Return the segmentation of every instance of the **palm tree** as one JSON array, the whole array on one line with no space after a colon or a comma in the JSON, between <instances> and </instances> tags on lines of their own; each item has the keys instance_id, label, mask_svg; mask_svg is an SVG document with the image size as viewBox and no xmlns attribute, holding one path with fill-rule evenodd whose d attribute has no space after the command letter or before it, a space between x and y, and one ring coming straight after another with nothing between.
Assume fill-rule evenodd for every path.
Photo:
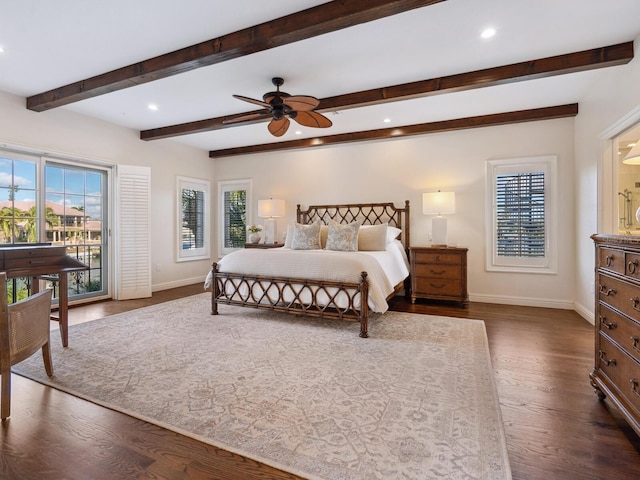
<instances>
[{"instance_id":1,"label":"palm tree","mask_svg":"<svg viewBox=\"0 0 640 480\"><path fill-rule=\"evenodd\" d=\"M22 215L26 220L23 227L23 231L28 242L33 243L37 242L36 219L36 207L32 206L27 215ZM47 228L58 224L59 220L58 216L56 215L51 207L46 207L45 212L45 220Z\"/></svg>"},{"instance_id":2,"label":"palm tree","mask_svg":"<svg viewBox=\"0 0 640 480\"><path fill-rule=\"evenodd\" d=\"M2 232L4 243L14 243L16 239L16 226L19 220L23 218L25 213L21 210L14 207L3 207L0 211L0 231Z\"/></svg>"}]
</instances>

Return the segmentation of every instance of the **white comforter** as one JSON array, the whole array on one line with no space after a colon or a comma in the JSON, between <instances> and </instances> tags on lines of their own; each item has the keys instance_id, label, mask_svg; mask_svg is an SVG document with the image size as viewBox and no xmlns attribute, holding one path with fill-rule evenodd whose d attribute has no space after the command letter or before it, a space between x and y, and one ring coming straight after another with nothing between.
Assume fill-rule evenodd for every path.
<instances>
[{"instance_id":1,"label":"white comforter","mask_svg":"<svg viewBox=\"0 0 640 480\"><path fill-rule=\"evenodd\" d=\"M409 275L408 262L401 243L396 241L389 244L386 251L374 251L342 252L322 250L292 250L287 248L263 249L245 249L236 251L225 256L218 262L218 271L254 275L263 275L271 277L279 277L326 280L330 281L359 283L363 271L367 272L369 283L369 307L372 311L383 313L388 309L386 298L394 291L394 287ZM211 286L211 273L205 283L205 287Z\"/></svg>"}]
</instances>

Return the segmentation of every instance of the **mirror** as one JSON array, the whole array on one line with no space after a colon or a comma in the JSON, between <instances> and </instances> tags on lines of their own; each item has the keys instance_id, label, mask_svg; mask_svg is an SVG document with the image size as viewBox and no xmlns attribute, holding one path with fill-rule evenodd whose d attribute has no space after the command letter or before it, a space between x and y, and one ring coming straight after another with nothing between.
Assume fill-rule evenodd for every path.
<instances>
[{"instance_id":1,"label":"mirror","mask_svg":"<svg viewBox=\"0 0 640 480\"><path fill-rule=\"evenodd\" d=\"M637 124L616 137L614 141L614 146L617 150L617 189L613 194L617 196L618 226L618 233L640 235L640 212L637 212L640 208L640 156L636 158L636 153L640 154L640 124ZM637 160L630 160L630 156Z\"/></svg>"}]
</instances>

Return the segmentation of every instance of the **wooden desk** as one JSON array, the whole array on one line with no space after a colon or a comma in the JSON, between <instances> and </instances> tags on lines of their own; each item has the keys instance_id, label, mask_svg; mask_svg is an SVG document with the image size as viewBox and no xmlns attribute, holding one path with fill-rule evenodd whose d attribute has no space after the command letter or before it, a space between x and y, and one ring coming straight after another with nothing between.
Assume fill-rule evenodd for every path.
<instances>
[{"instance_id":1,"label":"wooden desk","mask_svg":"<svg viewBox=\"0 0 640 480\"><path fill-rule=\"evenodd\" d=\"M75 258L67 255L65 246L39 245L0 246L0 271L5 271L8 278L31 277L32 293L37 293L39 289L39 278L43 276L57 274L59 283L58 304L59 315L57 319L61 334L63 347L68 347L68 272L87 270L88 266Z\"/></svg>"}]
</instances>

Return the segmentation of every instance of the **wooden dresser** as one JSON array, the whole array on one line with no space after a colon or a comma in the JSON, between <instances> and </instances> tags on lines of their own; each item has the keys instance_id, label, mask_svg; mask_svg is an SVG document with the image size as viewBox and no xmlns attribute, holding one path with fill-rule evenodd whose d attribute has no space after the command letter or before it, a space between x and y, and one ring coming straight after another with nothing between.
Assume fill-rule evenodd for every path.
<instances>
[{"instance_id":1,"label":"wooden dresser","mask_svg":"<svg viewBox=\"0 0 640 480\"><path fill-rule=\"evenodd\" d=\"M640 436L640 237L613 235L593 235L596 253L595 304L595 366L590 375L591 382L601 400L608 396L621 412L636 432Z\"/></svg>"},{"instance_id":2,"label":"wooden dresser","mask_svg":"<svg viewBox=\"0 0 640 480\"><path fill-rule=\"evenodd\" d=\"M467 248L449 247L444 246L440 247L433 246L429 247L410 247L411 301L415 303L416 298L439 300L447 300L460 302L465 308L469 301L467 286Z\"/></svg>"}]
</instances>

